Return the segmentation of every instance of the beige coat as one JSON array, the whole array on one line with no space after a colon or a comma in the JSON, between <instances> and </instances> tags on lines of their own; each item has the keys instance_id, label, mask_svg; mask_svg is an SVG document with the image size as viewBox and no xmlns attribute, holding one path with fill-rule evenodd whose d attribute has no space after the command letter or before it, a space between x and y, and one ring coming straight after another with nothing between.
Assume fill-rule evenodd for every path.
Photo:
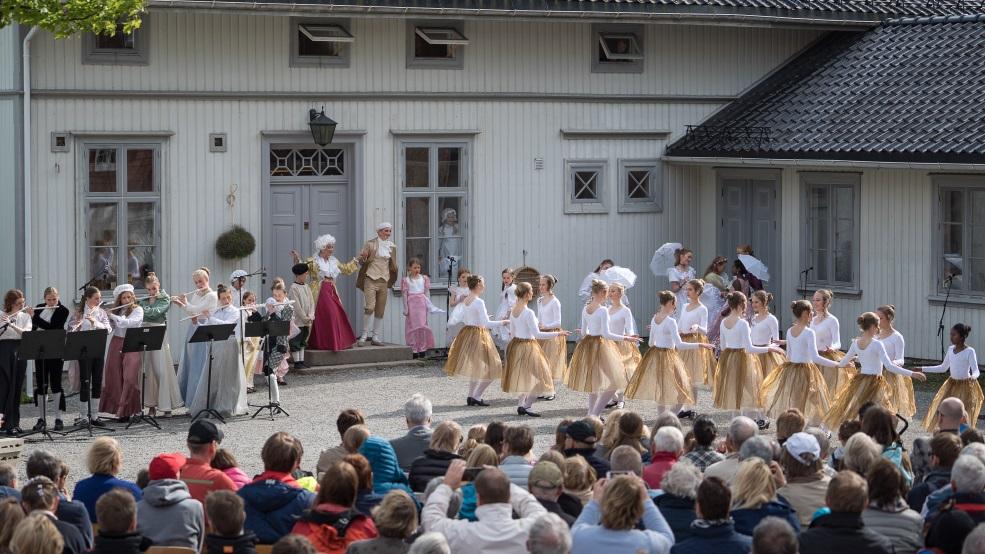
<instances>
[{"instance_id":1,"label":"beige coat","mask_svg":"<svg viewBox=\"0 0 985 554\"><path fill-rule=\"evenodd\" d=\"M379 238L374 238L367 241L360 250L368 254L365 260L361 260L362 264L357 276L356 287L360 290L364 290L364 283L366 278L366 274L372 262L376 257ZM391 250L391 255L389 259L389 277L387 283L388 288L392 287L396 282L398 273L396 257L396 245Z\"/></svg>"},{"instance_id":2,"label":"beige coat","mask_svg":"<svg viewBox=\"0 0 985 554\"><path fill-rule=\"evenodd\" d=\"M803 529L809 527L814 512L825 505L825 498L830 478L822 473L822 479L810 478L793 478L784 486L777 490L778 495L783 496L796 511L800 520Z\"/></svg>"}]
</instances>

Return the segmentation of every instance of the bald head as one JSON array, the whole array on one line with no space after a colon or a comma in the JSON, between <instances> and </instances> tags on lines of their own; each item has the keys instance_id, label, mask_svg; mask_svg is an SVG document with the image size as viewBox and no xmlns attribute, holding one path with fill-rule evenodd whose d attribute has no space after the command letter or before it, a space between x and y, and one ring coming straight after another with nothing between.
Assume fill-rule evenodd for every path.
<instances>
[{"instance_id":1,"label":"bald head","mask_svg":"<svg viewBox=\"0 0 985 554\"><path fill-rule=\"evenodd\" d=\"M474 484L476 491L478 505L483 505L499 503L510 503L510 489L511 481L501 469L497 468L486 468L481 471L475 479Z\"/></svg>"},{"instance_id":2,"label":"bald head","mask_svg":"<svg viewBox=\"0 0 985 554\"><path fill-rule=\"evenodd\" d=\"M757 424L751 418L743 416L739 416L732 419L730 423L726 437L730 448L734 451L739 451L745 441L750 438L756 435L758 430Z\"/></svg>"},{"instance_id":3,"label":"bald head","mask_svg":"<svg viewBox=\"0 0 985 554\"><path fill-rule=\"evenodd\" d=\"M953 397L948 397L941 401L938 410L940 416L939 429L944 430L957 430L966 417L964 404L960 399Z\"/></svg>"}]
</instances>

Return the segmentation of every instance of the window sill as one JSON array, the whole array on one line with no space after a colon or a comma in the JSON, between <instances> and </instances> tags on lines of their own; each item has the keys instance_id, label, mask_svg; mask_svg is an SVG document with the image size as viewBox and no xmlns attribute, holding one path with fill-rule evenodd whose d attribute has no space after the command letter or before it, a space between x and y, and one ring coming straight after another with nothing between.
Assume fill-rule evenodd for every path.
<instances>
[{"instance_id":1,"label":"window sill","mask_svg":"<svg viewBox=\"0 0 985 554\"><path fill-rule=\"evenodd\" d=\"M829 285L819 284L809 284L809 288L805 288L799 287L796 289L799 294L804 295L808 297L818 290L823 289L829 290L834 293L836 298L861 299L863 292L861 289L848 287L833 287Z\"/></svg>"},{"instance_id":2,"label":"window sill","mask_svg":"<svg viewBox=\"0 0 985 554\"><path fill-rule=\"evenodd\" d=\"M985 307L985 296L973 296L952 294L947 300L948 306L956 306L978 308ZM936 305L943 306L945 299L945 295L939 294L930 294L927 299L931 305Z\"/></svg>"}]
</instances>

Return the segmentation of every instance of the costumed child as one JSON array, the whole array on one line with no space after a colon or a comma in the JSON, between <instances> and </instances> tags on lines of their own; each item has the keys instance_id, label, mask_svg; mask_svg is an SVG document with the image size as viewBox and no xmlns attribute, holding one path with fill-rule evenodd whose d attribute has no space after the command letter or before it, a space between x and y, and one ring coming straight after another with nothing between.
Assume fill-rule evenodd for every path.
<instances>
[{"instance_id":1,"label":"costumed child","mask_svg":"<svg viewBox=\"0 0 985 554\"><path fill-rule=\"evenodd\" d=\"M401 281L401 289L403 305L403 314L405 318L405 336L406 344L412 348L414 359L423 358L429 349L434 348L435 344L433 333L428 324L431 282L429 276L421 274L422 264L419 258L410 258L407 269L408 273Z\"/></svg>"},{"instance_id":2,"label":"costumed child","mask_svg":"<svg viewBox=\"0 0 985 554\"><path fill-rule=\"evenodd\" d=\"M471 272L466 268L460 268L457 273L457 284L449 286L449 308L452 310L469 295L469 290L467 282ZM450 346L462 327L461 323L454 325L446 322L446 346Z\"/></svg>"},{"instance_id":3,"label":"costumed child","mask_svg":"<svg viewBox=\"0 0 985 554\"><path fill-rule=\"evenodd\" d=\"M763 290L759 290L752 293L750 302L752 306L753 316L750 321L751 339L754 346L764 347L779 343L779 324L777 319L769 310L769 306L773 299L772 294ZM764 380L777 368L785 362L784 354L771 351L756 355Z\"/></svg>"},{"instance_id":4,"label":"costumed child","mask_svg":"<svg viewBox=\"0 0 985 554\"><path fill-rule=\"evenodd\" d=\"M680 311L684 309L688 302L685 289L687 283L695 279L695 270L691 265L693 258L693 251L687 248L681 248L674 251L675 265L667 269L667 276L670 283L672 292L676 293L677 299L676 303L678 311L677 316L679 319Z\"/></svg>"},{"instance_id":5,"label":"costumed child","mask_svg":"<svg viewBox=\"0 0 985 554\"><path fill-rule=\"evenodd\" d=\"M903 335L894 328L895 306L891 305L884 305L877 308L875 312L879 318L879 333L877 337L883 344L890 359L899 365L904 365L905 341ZM912 379L907 379L895 373L890 372L884 374L890 389L890 401L894 411L906 418L912 418L916 412L915 394Z\"/></svg>"},{"instance_id":6,"label":"costumed child","mask_svg":"<svg viewBox=\"0 0 985 554\"><path fill-rule=\"evenodd\" d=\"M688 302L684 307L677 310L679 317L677 321L681 340L686 343L712 344L708 338L709 310L700 300L706 286L702 279L692 279L685 284L684 289ZM690 392L693 403L678 403L683 405L678 418L694 418L696 414L692 405L698 400L697 385L703 382L709 384L713 383L716 360L712 348L678 349L678 354L689 374Z\"/></svg>"},{"instance_id":7,"label":"costumed child","mask_svg":"<svg viewBox=\"0 0 985 554\"><path fill-rule=\"evenodd\" d=\"M208 362L208 344L204 342L192 343L188 342L199 326L206 323L211 312L215 310L218 304L217 293L210 288L210 270L205 267L200 267L192 273L192 279L196 288L194 292L171 297L171 300L185 311L190 319L190 324L187 332L184 351L179 364L179 390L186 406L190 406Z\"/></svg>"},{"instance_id":8,"label":"costumed child","mask_svg":"<svg viewBox=\"0 0 985 554\"><path fill-rule=\"evenodd\" d=\"M193 401L188 407L193 416L208 406L225 417L243 414L247 411L246 392L246 385L239 339L239 329L240 314L233 302L232 289L220 283L217 287L218 306L209 316L206 325L221 325L236 324L235 332L226 340L213 342L212 349L213 360L211 374L206 373L200 381Z\"/></svg>"},{"instance_id":9,"label":"costumed child","mask_svg":"<svg viewBox=\"0 0 985 554\"><path fill-rule=\"evenodd\" d=\"M141 326L143 319L143 309L135 302L134 289L131 284L122 284L114 289L115 306L107 311L113 330L106 361L102 394L100 400L99 411L103 413L113 413L118 417L120 422L128 422L130 417L141 412L140 394L141 354L137 352L122 353L122 349L127 329Z\"/></svg>"},{"instance_id":10,"label":"costumed child","mask_svg":"<svg viewBox=\"0 0 985 554\"><path fill-rule=\"evenodd\" d=\"M316 254L308 263L310 272L313 263L316 268L312 279L320 279L321 284L318 294L310 336L307 342L313 349L336 351L346 350L355 344L356 339L344 308L339 297L335 281L341 275L350 275L360 269L355 258L346 263L342 263L333 255L337 240L330 233L318 237L314 242ZM296 264L302 262L296 250L291 252Z\"/></svg>"},{"instance_id":11,"label":"costumed child","mask_svg":"<svg viewBox=\"0 0 985 554\"><path fill-rule=\"evenodd\" d=\"M246 337L242 344L245 350L244 376L248 394L255 392L254 381L254 375L258 374L262 374L262 337ZM257 314L256 294L250 290L243 293L243 306L245 318L249 321L259 321L263 318Z\"/></svg>"},{"instance_id":12,"label":"costumed child","mask_svg":"<svg viewBox=\"0 0 985 554\"><path fill-rule=\"evenodd\" d=\"M815 292L812 298L812 305L815 312L809 327L814 331L817 343L816 347L820 355L835 362L839 362L843 359L845 354L841 351L840 332L840 325L838 319L829 312L833 299L833 293L829 290L823 289ZM840 366L835 368L825 367L821 368L828 390L829 398L833 401L841 387L854 373L854 368L848 369Z\"/></svg>"},{"instance_id":13,"label":"costumed child","mask_svg":"<svg viewBox=\"0 0 985 554\"><path fill-rule=\"evenodd\" d=\"M152 418L160 410L165 417L169 417L175 408L182 406L182 402L169 344L168 331L165 329L165 337L160 350L147 353L142 371L145 381L144 398ZM143 310L143 326L167 325L167 317L171 302L170 296L162 290L160 281L155 272L148 272L144 280L147 296L138 302Z\"/></svg>"},{"instance_id":14,"label":"costumed child","mask_svg":"<svg viewBox=\"0 0 985 554\"><path fill-rule=\"evenodd\" d=\"M515 269L508 267L501 272L502 284L502 291L500 294L500 302L497 308L496 315L497 320L508 320L509 311L512 309L516 302L515 289L516 291L515 276ZM508 324L503 326L494 328L492 332L496 345L500 348L504 350L511 337Z\"/></svg>"},{"instance_id":15,"label":"costumed child","mask_svg":"<svg viewBox=\"0 0 985 554\"><path fill-rule=\"evenodd\" d=\"M290 368L288 360L290 338L296 335L299 331L293 325L293 316L294 308L293 303L288 300L284 281L280 278L275 278L271 288L271 296L265 301L265 320L272 320L289 321L292 325L289 335L272 338L267 359L267 367L276 377L276 386L286 386L285 377Z\"/></svg>"},{"instance_id":16,"label":"costumed child","mask_svg":"<svg viewBox=\"0 0 985 554\"><path fill-rule=\"evenodd\" d=\"M629 307L623 303L624 299L625 287L617 283L609 283L608 288L607 299L609 303L609 323L611 332L618 335L639 336L635 323L635 319ZM616 341L614 344L619 354L625 373L625 380L629 381L642 359L637 343L626 341ZM619 389L607 405L606 409L615 408L621 410L624 406L625 391Z\"/></svg>"},{"instance_id":17,"label":"costumed child","mask_svg":"<svg viewBox=\"0 0 985 554\"><path fill-rule=\"evenodd\" d=\"M502 371L502 361L489 329L508 325L510 320L490 320L484 302L480 297L486 288L484 280L480 275L472 274L468 280L470 295L451 312L449 320L450 324L464 324L451 346L444 368L446 375L469 378L469 386L467 401L467 406L489 406L482 398L485 391L493 380L500 378Z\"/></svg>"},{"instance_id":18,"label":"costumed child","mask_svg":"<svg viewBox=\"0 0 985 554\"><path fill-rule=\"evenodd\" d=\"M27 361L18 359L17 354L23 332L31 331L33 310L25 307L26 303L23 292L17 289L9 289L4 297L3 312L0 316L0 386L0 413L3 417L1 429L9 436L16 436L24 433L20 426L20 400L27 368Z\"/></svg>"},{"instance_id":19,"label":"costumed child","mask_svg":"<svg viewBox=\"0 0 985 554\"><path fill-rule=\"evenodd\" d=\"M315 305L311 290L307 283L309 269L306 263L297 263L291 268L295 278L290 287L288 298L294 301L294 323L299 330L298 334L291 339L289 343L294 369L301 369L311 367L304 361L305 352L312 323L315 316Z\"/></svg>"},{"instance_id":20,"label":"costumed child","mask_svg":"<svg viewBox=\"0 0 985 554\"><path fill-rule=\"evenodd\" d=\"M73 372L77 377L80 407L79 416L76 423L83 425L87 423L99 427L105 427L105 423L101 421L96 417L89 418L89 399L99 400L101 394L103 377L104 352L101 348L94 356L82 361L72 361L69 372L71 381ZM110 330L111 326L106 311L101 308L101 293L98 288L90 286L83 291L83 298L66 323L66 331L71 332L99 330Z\"/></svg>"},{"instance_id":21,"label":"costumed child","mask_svg":"<svg viewBox=\"0 0 985 554\"><path fill-rule=\"evenodd\" d=\"M538 286L540 296L536 302L538 319L541 326L541 330L546 332L561 331L561 305L553 291L558 280L552 275L546 274L540 276ZM552 373L552 377L554 384L554 392L548 395L540 395L537 399L550 401L556 398L558 386L561 382L567 369L567 335L559 335L552 338L539 341Z\"/></svg>"},{"instance_id":22,"label":"costumed child","mask_svg":"<svg viewBox=\"0 0 985 554\"><path fill-rule=\"evenodd\" d=\"M55 407L54 431L63 431L64 425L62 414L66 409L65 393L62 384L63 366L65 362L61 359L34 360L35 372L35 404L47 401L48 390L58 398ZM44 292L44 302L37 305L32 318L33 328L37 330L63 330L70 314L69 309L60 303L59 292L53 287L47 287ZM33 430L38 431L44 429L48 423L39 418Z\"/></svg>"},{"instance_id":23,"label":"costumed child","mask_svg":"<svg viewBox=\"0 0 985 554\"><path fill-rule=\"evenodd\" d=\"M928 373L949 372L949 376L935 396L928 409L928 415L925 419L925 428L933 433L939 423L938 407L945 398L955 397L963 401L970 423L977 422L983 404L983 390L978 382L979 372L977 357L975 349L965 344L971 330L971 326L959 322L950 329L951 344L943 361L939 365L919 368L920 371Z\"/></svg>"}]
</instances>

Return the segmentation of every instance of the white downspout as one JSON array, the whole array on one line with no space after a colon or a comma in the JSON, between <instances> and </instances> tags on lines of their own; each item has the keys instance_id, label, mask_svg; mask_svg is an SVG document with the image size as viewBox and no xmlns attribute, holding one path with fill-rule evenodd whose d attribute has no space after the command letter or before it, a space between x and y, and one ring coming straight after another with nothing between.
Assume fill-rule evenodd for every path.
<instances>
[{"instance_id":1,"label":"white downspout","mask_svg":"<svg viewBox=\"0 0 985 554\"><path fill-rule=\"evenodd\" d=\"M32 248L32 184L31 159L32 155L31 88L30 42L39 28L32 27L23 40L22 53L22 84L24 92L23 102L23 202L24 242L24 277L25 295L28 300L29 305L35 297L33 287Z\"/></svg>"}]
</instances>

